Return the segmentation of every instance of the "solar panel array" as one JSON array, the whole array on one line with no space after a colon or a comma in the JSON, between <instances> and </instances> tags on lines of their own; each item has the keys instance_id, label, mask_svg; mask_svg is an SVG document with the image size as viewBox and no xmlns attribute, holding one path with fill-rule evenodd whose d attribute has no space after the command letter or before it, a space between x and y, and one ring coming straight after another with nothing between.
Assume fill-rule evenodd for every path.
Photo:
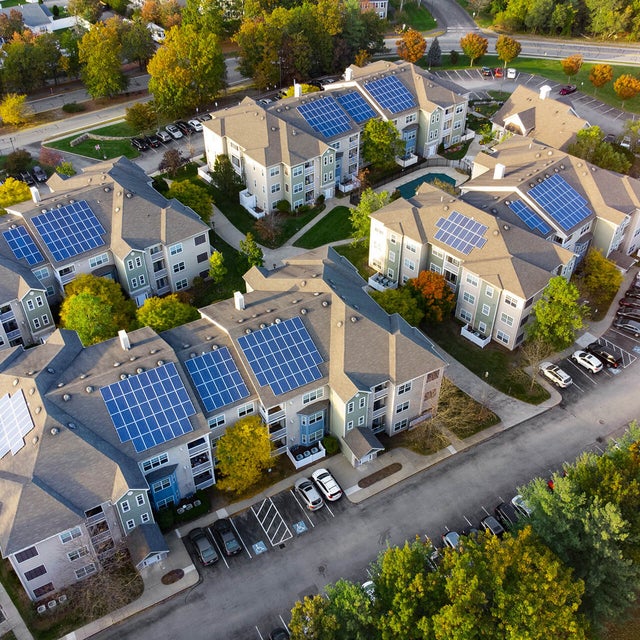
<instances>
[{"instance_id":1,"label":"solar panel array","mask_svg":"<svg viewBox=\"0 0 640 640\"><path fill-rule=\"evenodd\" d=\"M181 380L174 363L168 363L104 387L100 391L121 443L131 441L138 453L194 430L188 416L195 415L196 411Z\"/></svg>"},{"instance_id":2,"label":"solar panel array","mask_svg":"<svg viewBox=\"0 0 640 640\"><path fill-rule=\"evenodd\" d=\"M310 126L327 138L349 131L352 127L349 119L340 106L333 97L318 98L312 102L298 106L298 110Z\"/></svg>"},{"instance_id":3,"label":"solar panel array","mask_svg":"<svg viewBox=\"0 0 640 640\"><path fill-rule=\"evenodd\" d=\"M10 450L14 456L24 445L24 437L30 432L34 425L25 400L22 390L15 392L11 397L8 393L0 399L0 458L4 457Z\"/></svg>"},{"instance_id":4,"label":"solar panel array","mask_svg":"<svg viewBox=\"0 0 640 640\"><path fill-rule=\"evenodd\" d=\"M485 244L487 240L483 237L488 229L488 227L456 211L453 211L446 219L441 217L436 224L438 230L435 235L435 238L443 242L453 249L467 255L471 252L473 248L482 248Z\"/></svg>"},{"instance_id":5,"label":"solar panel array","mask_svg":"<svg viewBox=\"0 0 640 640\"><path fill-rule=\"evenodd\" d=\"M238 341L260 386L269 385L275 395L282 394L323 377L318 367L323 360L300 318L294 317L239 338Z\"/></svg>"},{"instance_id":6,"label":"solar panel array","mask_svg":"<svg viewBox=\"0 0 640 640\"><path fill-rule=\"evenodd\" d=\"M587 206L587 201L558 174L554 174L529 190L528 194L566 231L567 231L579 224L591 214L591 210Z\"/></svg>"},{"instance_id":7,"label":"solar panel array","mask_svg":"<svg viewBox=\"0 0 640 640\"><path fill-rule=\"evenodd\" d=\"M384 108L393 113L398 113L416 106L415 100L409 91L400 81L396 76L389 76L364 83L364 87L375 100Z\"/></svg>"},{"instance_id":8,"label":"solar panel array","mask_svg":"<svg viewBox=\"0 0 640 640\"><path fill-rule=\"evenodd\" d=\"M368 104L361 94L356 91L351 92L337 97L338 102L349 114L354 121L359 124L373 118L376 114L372 107Z\"/></svg>"},{"instance_id":9,"label":"solar panel array","mask_svg":"<svg viewBox=\"0 0 640 640\"><path fill-rule=\"evenodd\" d=\"M236 366L227 347L223 347L215 351L211 351L189 360L185 364L190 376L207 411L211 411L251 395Z\"/></svg>"},{"instance_id":10,"label":"solar panel array","mask_svg":"<svg viewBox=\"0 0 640 640\"><path fill-rule=\"evenodd\" d=\"M3 232L4 237L17 260L24 258L32 266L44 261L44 258L26 228L22 226Z\"/></svg>"},{"instance_id":11,"label":"solar panel array","mask_svg":"<svg viewBox=\"0 0 640 640\"><path fill-rule=\"evenodd\" d=\"M55 260L59 262L105 244L101 236L106 232L85 200L65 205L32 218L32 222Z\"/></svg>"},{"instance_id":12,"label":"solar panel array","mask_svg":"<svg viewBox=\"0 0 640 640\"><path fill-rule=\"evenodd\" d=\"M530 229L538 231L545 235L551 232L551 227L548 226L540 216L521 200L517 200L509 203L509 207Z\"/></svg>"}]
</instances>

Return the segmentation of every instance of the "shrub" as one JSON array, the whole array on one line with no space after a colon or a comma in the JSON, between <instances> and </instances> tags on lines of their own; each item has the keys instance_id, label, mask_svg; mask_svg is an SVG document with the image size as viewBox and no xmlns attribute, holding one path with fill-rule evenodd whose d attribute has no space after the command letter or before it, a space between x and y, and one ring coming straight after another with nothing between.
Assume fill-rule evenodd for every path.
<instances>
[{"instance_id":1,"label":"shrub","mask_svg":"<svg viewBox=\"0 0 640 640\"><path fill-rule=\"evenodd\" d=\"M79 104L75 102L71 102L73 103L68 103L63 105L62 110L66 113L75 113L82 112L86 110L86 106L82 104Z\"/></svg>"},{"instance_id":2,"label":"shrub","mask_svg":"<svg viewBox=\"0 0 640 640\"><path fill-rule=\"evenodd\" d=\"M54 17L59 17L60 11L58 5L53 5L51 11Z\"/></svg>"},{"instance_id":3,"label":"shrub","mask_svg":"<svg viewBox=\"0 0 640 640\"><path fill-rule=\"evenodd\" d=\"M152 185L154 189L163 194L165 194L169 190L169 186L166 180L159 176L157 176L152 178Z\"/></svg>"},{"instance_id":4,"label":"shrub","mask_svg":"<svg viewBox=\"0 0 640 640\"><path fill-rule=\"evenodd\" d=\"M328 455L333 455L337 454L340 450L338 439L333 436L328 435L322 439L322 443Z\"/></svg>"},{"instance_id":5,"label":"shrub","mask_svg":"<svg viewBox=\"0 0 640 640\"><path fill-rule=\"evenodd\" d=\"M460 55L459 52L455 51L456 50L451 50L449 56L450 62L452 65L456 65L458 63Z\"/></svg>"},{"instance_id":6,"label":"shrub","mask_svg":"<svg viewBox=\"0 0 640 640\"><path fill-rule=\"evenodd\" d=\"M318 206L322 205L325 201L325 197L324 194L319 194L321 195L318 195L315 201L315 205Z\"/></svg>"},{"instance_id":7,"label":"shrub","mask_svg":"<svg viewBox=\"0 0 640 640\"><path fill-rule=\"evenodd\" d=\"M290 213L291 211L291 207L290 203L286 200L282 199L283 200L279 200L275 205L275 208L282 213Z\"/></svg>"},{"instance_id":8,"label":"shrub","mask_svg":"<svg viewBox=\"0 0 640 640\"><path fill-rule=\"evenodd\" d=\"M175 516L173 507L167 507L159 510L156 514L156 520L159 526L162 531L168 531L174 524L175 520Z\"/></svg>"},{"instance_id":9,"label":"shrub","mask_svg":"<svg viewBox=\"0 0 640 640\"><path fill-rule=\"evenodd\" d=\"M22 149L11 152L6 158L5 169L9 175L21 173L28 170L31 164L32 158L31 154L27 151Z\"/></svg>"}]
</instances>

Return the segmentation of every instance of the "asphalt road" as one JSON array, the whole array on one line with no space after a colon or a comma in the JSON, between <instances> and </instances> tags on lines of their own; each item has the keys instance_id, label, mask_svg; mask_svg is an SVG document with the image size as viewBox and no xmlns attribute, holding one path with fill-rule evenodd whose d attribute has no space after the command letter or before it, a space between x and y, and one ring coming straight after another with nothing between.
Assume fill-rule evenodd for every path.
<instances>
[{"instance_id":1,"label":"asphalt road","mask_svg":"<svg viewBox=\"0 0 640 640\"><path fill-rule=\"evenodd\" d=\"M209 639L258 640L280 623L279 615L288 622L290 609L296 600L321 591L325 585L342 577L360 581L367 580L366 566L389 544L396 545L426 534L437 541L445 528L458 529L465 525L464 516L477 525L485 507L490 512L501 499L511 499L516 487L536 476L546 477L586 449L597 449L599 439L621 432L624 425L638 416L640 403L628 390L638 387L640 366L635 362L617 375L600 375L595 386L585 383L583 393L568 393L559 407L422 473L358 505L346 503L336 510L335 517L324 517L312 528L288 541L283 548L276 547L259 556L230 558L228 569L223 563L203 570L204 580L191 591L96 636L101 639L134 638L138 640L172 640L185 634L192 640ZM640 346L632 341L627 346Z\"/></svg>"}]
</instances>

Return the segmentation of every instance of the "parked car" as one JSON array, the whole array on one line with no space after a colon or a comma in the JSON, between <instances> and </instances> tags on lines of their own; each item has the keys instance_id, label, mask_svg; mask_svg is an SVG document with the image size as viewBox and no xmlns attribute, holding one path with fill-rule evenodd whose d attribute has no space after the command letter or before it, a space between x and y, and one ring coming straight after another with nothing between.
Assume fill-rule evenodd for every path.
<instances>
[{"instance_id":1,"label":"parked car","mask_svg":"<svg viewBox=\"0 0 640 640\"><path fill-rule=\"evenodd\" d=\"M603 141L611 144L612 143L616 143L617 141L616 135L609 133L607 134L606 134L603 140Z\"/></svg>"},{"instance_id":2,"label":"parked car","mask_svg":"<svg viewBox=\"0 0 640 640\"><path fill-rule=\"evenodd\" d=\"M502 502L494 509L494 514L506 530L511 528L518 522L518 513L513 505L509 502Z\"/></svg>"},{"instance_id":3,"label":"parked car","mask_svg":"<svg viewBox=\"0 0 640 640\"><path fill-rule=\"evenodd\" d=\"M618 301L619 306L625 308L640 308L640 298L624 297Z\"/></svg>"},{"instance_id":4,"label":"parked car","mask_svg":"<svg viewBox=\"0 0 640 640\"><path fill-rule=\"evenodd\" d=\"M290 636L289 632L285 628L279 627L270 632L269 636L269 640L289 640Z\"/></svg>"},{"instance_id":5,"label":"parked car","mask_svg":"<svg viewBox=\"0 0 640 640\"><path fill-rule=\"evenodd\" d=\"M494 77L497 78L503 78L504 76L504 69L501 67L496 67L494 71Z\"/></svg>"},{"instance_id":6,"label":"parked car","mask_svg":"<svg viewBox=\"0 0 640 640\"><path fill-rule=\"evenodd\" d=\"M506 75L507 79L515 79L517 76L517 70L514 68L509 68L507 69L507 73Z\"/></svg>"},{"instance_id":7,"label":"parked car","mask_svg":"<svg viewBox=\"0 0 640 640\"><path fill-rule=\"evenodd\" d=\"M640 299L640 289L633 287L632 287L625 292L625 297L627 298Z\"/></svg>"},{"instance_id":8,"label":"parked car","mask_svg":"<svg viewBox=\"0 0 640 640\"><path fill-rule=\"evenodd\" d=\"M305 505L307 509L314 511L324 506L324 501L312 483L308 478L300 478L295 484L295 489Z\"/></svg>"},{"instance_id":9,"label":"parked car","mask_svg":"<svg viewBox=\"0 0 640 640\"><path fill-rule=\"evenodd\" d=\"M202 124L199 120L195 119L190 119L187 123L187 124L190 128L192 132L202 132L203 128Z\"/></svg>"},{"instance_id":10,"label":"parked car","mask_svg":"<svg viewBox=\"0 0 640 640\"><path fill-rule=\"evenodd\" d=\"M480 521L481 530L490 532L494 535L501 536L505 533L505 529L498 521L494 516L488 515Z\"/></svg>"},{"instance_id":11,"label":"parked car","mask_svg":"<svg viewBox=\"0 0 640 640\"><path fill-rule=\"evenodd\" d=\"M493 76L491 68L484 66L481 69L481 73L483 77L491 77Z\"/></svg>"},{"instance_id":12,"label":"parked car","mask_svg":"<svg viewBox=\"0 0 640 640\"><path fill-rule=\"evenodd\" d=\"M555 385L561 388L568 388L573 382L572 377L555 364L550 362L542 362L539 366L539 372Z\"/></svg>"},{"instance_id":13,"label":"parked car","mask_svg":"<svg viewBox=\"0 0 640 640\"><path fill-rule=\"evenodd\" d=\"M173 138L172 137L167 131L162 130L158 130L155 135L159 138L162 143L166 143L171 142Z\"/></svg>"},{"instance_id":14,"label":"parked car","mask_svg":"<svg viewBox=\"0 0 640 640\"><path fill-rule=\"evenodd\" d=\"M368 597L371 601L375 601L375 586L373 581L369 580L361 584L363 590Z\"/></svg>"},{"instance_id":15,"label":"parked car","mask_svg":"<svg viewBox=\"0 0 640 640\"><path fill-rule=\"evenodd\" d=\"M221 518L213 523L212 527L211 527L213 535L223 554L229 557L237 554L242 551L242 547L236 536L235 532L229 519Z\"/></svg>"},{"instance_id":16,"label":"parked car","mask_svg":"<svg viewBox=\"0 0 640 640\"><path fill-rule=\"evenodd\" d=\"M174 126L176 126L184 136L191 135L192 131L188 124L185 121L179 120L175 122L174 121Z\"/></svg>"},{"instance_id":17,"label":"parked car","mask_svg":"<svg viewBox=\"0 0 640 640\"><path fill-rule=\"evenodd\" d=\"M458 547L460 542L460 535L455 531L449 531L442 535L442 540L445 547L453 548L454 549Z\"/></svg>"},{"instance_id":18,"label":"parked car","mask_svg":"<svg viewBox=\"0 0 640 640\"><path fill-rule=\"evenodd\" d=\"M198 116L198 120L200 120L200 122L210 121L212 118L211 114L207 113L205 113Z\"/></svg>"},{"instance_id":19,"label":"parked car","mask_svg":"<svg viewBox=\"0 0 640 640\"><path fill-rule=\"evenodd\" d=\"M559 91L559 94L564 96L565 95L569 95L573 93L578 89L575 85L566 85L562 87L561 87Z\"/></svg>"},{"instance_id":20,"label":"parked car","mask_svg":"<svg viewBox=\"0 0 640 640\"><path fill-rule=\"evenodd\" d=\"M342 490L335 479L327 469L321 468L312 473L312 478L315 485L326 500L331 501L339 500L343 494Z\"/></svg>"},{"instance_id":21,"label":"parked car","mask_svg":"<svg viewBox=\"0 0 640 640\"><path fill-rule=\"evenodd\" d=\"M623 308L616 312L616 318L628 318L634 320L640 321L640 309L625 307L627 308Z\"/></svg>"},{"instance_id":22,"label":"parked car","mask_svg":"<svg viewBox=\"0 0 640 640\"><path fill-rule=\"evenodd\" d=\"M626 149L630 150L631 146L631 138L628 136L624 136L620 142L620 146Z\"/></svg>"},{"instance_id":23,"label":"parked car","mask_svg":"<svg viewBox=\"0 0 640 640\"><path fill-rule=\"evenodd\" d=\"M173 124L170 124L165 127L166 131L170 134L173 139L179 139L183 137L183 133L182 132L177 126Z\"/></svg>"},{"instance_id":24,"label":"parked car","mask_svg":"<svg viewBox=\"0 0 640 640\"><path fill-rule=\"evenodd\" d=\"M148 149L149 147L145 140L142 138L137 138L135 137L130 140L132 146L139 151L144 151Z\"/></svg>"},{"instance_id":25,"label":"parked car","mask_svg":"<svg viewBox=\"0 0 640 640\"><path fill-rule=\"evenodd\" d=\"M146 136L146 140L150 147L155 148L157 148L161 146L162 141L158 135L156 134L152 134L148 136Z\"/></svg>"},{"instance_id":26,"label":"parked car","mask_svg":"<svg viewBox=\"0 0 640 640\"><path fill-rule=\"evenodd\" d=\"M30 186L34 186L35 182L33 176L27 171L23 171L25 172L20 172L19 176L17 179L25 183Z\"/></svg>"},{"instance_id":27,"label":"parked car","mask_svg":"<svg viewBox=\"0 0 640 640\"><path fill-rule=\"evenodd\" d=\"M46 173L40 166L36 165L32 169L33 174L37 182L46 182L48 178Z\"/></svg>"},{"instance_id":28,"label":"parked car","mask_svg":"<svg viewBox=\"0 0 640 640\"><path fill-rule=\"evenodd\" d=\"M576 350L571 356L571 360L578 365L594 374L600 372L603 367L602 362L595 356L583 350Z\"/></svg>"},{"instance_id":29,"label":"parked car","mask_svg":"<svg viewBox=\"0 0 640 640\"><path fill-rule=\"evenodd\" d=\"M518 494L511 499L511 503L518 513L526 517L530 517L532 513L532 510L526 502L522 496L523 495Z\"/></svg>"},{"instance_id":30,"label":"parked car","mask_svg":"<svg viewBox=\"0 0 640 640\"><path fill-rule=\"evenodd\" d=\"M219 557L206 531L202 528L198 527L189 533L189 537L201 562L205 567L213 564L218 561Z\"/></svg>"},{"instance_id":31,"label":"parked car","mask_svg":"<svg viewBox=\"0 0 640 640\"><path fill-rule=\"evenodd\" d=\"M268 106L269 104L273 102L273 100L269 98L265 98L257 100L257 103L264 106Z\"/></svg>"},{"instance_id":32,"label":"parked car","mask_svg":"<svg viewBox=\"0 0 640 640\"><path fill-rule=\"evenodd\" d=\"M595 341L587 346L585 350L594 355L604 364L610 368L617 368L622 366L623 362L621 357L615 354L612 348L603 345Z\"/></svg>"},{"instance_id":33,"label":"parked car","mask_svg":"<svg viewBox=\"0 0 640 640\"><path fill-rule=\"evenodd\" d=\"M637 338L640 337L640 322L631 319L625 318L617 318L613 323L614 327L631 334L632 335Z\"/></svg>"}]
</instances>

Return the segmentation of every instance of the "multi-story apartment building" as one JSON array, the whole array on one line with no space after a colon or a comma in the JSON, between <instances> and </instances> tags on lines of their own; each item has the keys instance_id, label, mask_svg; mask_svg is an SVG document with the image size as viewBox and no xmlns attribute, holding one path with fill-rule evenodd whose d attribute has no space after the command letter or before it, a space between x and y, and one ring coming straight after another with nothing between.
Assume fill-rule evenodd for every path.
<instances>
[{"instance_id":1,"label":"multi-story apartment building","mask_svg":"<svg viewBox=\"0 0 640 640\"><path fill-rule=\"evenodd\" d=\"M278 200L287 200L293 208L313 203L318 196L332 197L337 189L346 192L354 188L361 166L362 129L369 120L376 118L394 122L404 143L404 152L395 160L403 168L417 162L419 156L427 157L435 155L439 144L449 145L458 142L465 133L467 98L445 87L426 71L406 62L377 61L362 68L351 66L346 70L343 80L326 86L324 91L301 95L299 91L291 98L265 104L246 98L238 106L214 112L212 120L204 123L204 140L208 166L212 170L218 155L228 155L237 173L245 179L246 189L240 196L241 204L258 217L270 212Z\"/></svg>"}]
</instances>

